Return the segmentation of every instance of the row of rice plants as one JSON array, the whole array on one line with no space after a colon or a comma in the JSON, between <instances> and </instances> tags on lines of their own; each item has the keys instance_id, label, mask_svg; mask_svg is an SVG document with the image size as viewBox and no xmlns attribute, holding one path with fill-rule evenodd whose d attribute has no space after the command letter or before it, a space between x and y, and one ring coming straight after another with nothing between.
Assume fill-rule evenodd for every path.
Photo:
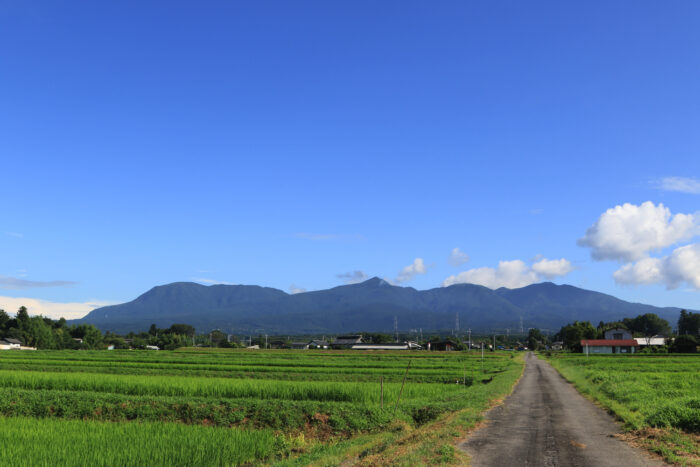
<instances>
[{"instance_id":1,"label":"row of rice plants","mask_svg":"<svg viewBox=\"0 0 700 467\"><path fill-rule=\"evenodd\" d=\"M0 432L0 457L4 465L69 466L132 466L155 465L184 466L212 466L239 465L261 460L279 451L283 442L270 431L227 429L169 423L107 423L79 420L37 419L20 417L4 418L0 419L3 428Z\"/></svg>"},{"instance_id":2,"label":"row of rice plants","mask_svg":"<svg viewBox=\"0 0 700 467\"><path fill-rule=\"evenodd\" d=\"M305 367L317 369L325 368L333 369L361 367L371 369L380 369L405 367L407 360L411 359L413 369L424 369L433 371L459 368L465 361L472 362L482 361L477 355L462 353L447 357L427 353L379 354L369 355L359 352L352 352L352 358L319 352L286 352L290 355L281 356L273 351L252 352L248 351L240 351L227 354L213 354L219 358L202 358L208 355L199 353L191 354L183 353L116 351L107 353L102 352L66 351L64 352L37 352L29 355L12 352L0 356L0 361L55 361L66 362L73 361L86 363L91 362L111 363L116 361L134 364L177 364L184 368L191 367L219 368L230 365L264 367ZM499 357L487 354L487 360L501 361Z\"/></svg>"},{"instance_id":3,"label":"row of rice plants","mask_svg":"<svg viewBox=\"0 0 700 467\"><path fill-rule=\"evenodd\" d=\"M222 426L226 427L235 426L250 428L270 428L287 432L322 425L336 433L349 434L384 426L397 417L411 422L411 409L404 403L399 406L396 416L390 408L394 407L387 401L384 411L377 405L372 406L346 402L293 401L286 400L224 399L183 396L136 396L108 393L60 390L36 390L17 388L0 388L0 416L21 416L111 421L161 421Z\"/></svg>"},{"instance_id":4,"label":"row of rice plants","mask_svg":"<svg viewBox=\"0 0 700 467\"><path fill-rule=\"evenodd\" d=\"M246 398L329 401L340 401L375 404L380 401L380 383L316 381L292 381L193 377L189 378L175 378L167 376L121 375L100 374L43 372L0 370L0 387L17 387L29 389L92 391L137 395L192 396L226 398ZM444 396L449 392L463 391L463 387L456 385L407 383L403 392L405 398L431 398ZM385 383L383 392L388 399L395 398L398 394L401 384L397 383Z\"/></svg>"}]
</instances>

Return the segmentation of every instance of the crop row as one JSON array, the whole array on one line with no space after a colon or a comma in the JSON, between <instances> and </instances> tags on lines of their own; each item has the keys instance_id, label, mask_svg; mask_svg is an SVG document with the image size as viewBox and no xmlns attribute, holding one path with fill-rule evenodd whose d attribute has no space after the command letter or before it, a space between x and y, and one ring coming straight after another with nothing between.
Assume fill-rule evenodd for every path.
<instances>
[{"instance_id":1,"label":"crop row","mask_svg":"<svg viewBox=\"0 0 700 467\"><path fill-rule=\"evenodd\" d=\"M400 367L388 368L328 368L251 366L221 365L186 366L180 365L148 364L128 362L58 361L28 360L4 361L0 359L0 370L11 370L115 374L176 376L181 377L214 377L292 380L363 381L378 381L381 376L387 381L400 381L405 373L405 368ZM466 373L470 375L492 374L502 372L504 367L500 365L482 370L478 367L465 365L460 368L435 370L417 369L412 368L408 375L408 382L449 382L461 377Z\"/></svg>"},{"instance_id":2,"label":"crop row","mask_svg":"<svg viewBox=\"0 0 700 467\"><path fill-rule=\"evenodd\" d=\"M270 431L227 429L154 422L148 423L105 423L77 420L36 419L20 417L0 419L3 428L0 432L1 458L7 461L6 465L73 466L131 466L154 465L185 466L208 466L239 465L264 459L280 449L281 440Z\"/></svg>"},{"instance_id":3,"label":"crop row","mask_svg":"<svg viewBox=\"0 0 700 467\"><path fill-rule=\"evenodd\" d=\"M418 353L405 353L401 356L355 354L353 358L341 357L334 354L309 356L298 352L296 358L265 352L237 352L230 355L216 354L220 358L213 358L205 354L192 354L156 352L93 352L66 351L62 352L34 352L30 353L8 352L0 354L0 362L48 362L52 361L63 362L95 362L112 363L121 362L136 365L177 365L183 367L221 368L232 365L238 367L244 366L292 368L325 368L332 369L355 368L379 369L404 368L410 359L413 368L434 371L457 369L464 365L471 366L481 366L481 357L461 353L449 358L425 357ZM487 355L486 361L488 367L505 362L501 356Z\"/></svg>"},{"instance_id":4,"label":"crop row","mask_svg":"<svg viewBox=\"0 0 700 467\"><path fill-rule=\"evenodd\" d=\"M189 396L204 397L336 401L377 404L380 398L380 383L308 381L290 381L191 377L187 378L176 378L169 376L118 375L104 374L96 375L85 373L67 373L0 370L0 387L16 387L30 389L91 391L138 395ZM453 384L407 383L403 392L405 398L437 398L463 390L463 386ZM395 398L399 392L401 384L394 382L384 384L384 397Z\"/></svg>"}]
</instances>

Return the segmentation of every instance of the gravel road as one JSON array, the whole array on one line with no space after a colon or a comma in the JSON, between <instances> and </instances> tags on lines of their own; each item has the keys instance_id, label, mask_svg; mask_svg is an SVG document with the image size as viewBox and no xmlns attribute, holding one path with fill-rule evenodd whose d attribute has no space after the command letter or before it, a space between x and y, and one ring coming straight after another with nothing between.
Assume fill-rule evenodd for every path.
<instances>
[{"instance_id":1,"label":"gravel road","mask_svg":"<svg viewBox=\"0 0 700 467\"><path fill-rule=\"evenodd\" d=\"M579 394L574 387L563 379L550 364L528 353L524 375L513 392L502 405L487 412L487 425L475 432L458 446L472 456L472 465L476 467L531 466L578 466L593 467L616 466L665 466L664 462L652 458L646 453L631 447L613 436L622 430L609 415Z\"/></svg>"}]
</instances>

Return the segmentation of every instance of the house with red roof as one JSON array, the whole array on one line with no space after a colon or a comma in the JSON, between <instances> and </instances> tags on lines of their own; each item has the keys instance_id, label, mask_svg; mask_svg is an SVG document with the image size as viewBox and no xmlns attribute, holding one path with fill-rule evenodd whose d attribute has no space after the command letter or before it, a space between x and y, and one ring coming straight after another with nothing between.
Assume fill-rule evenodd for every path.
<instances>
[{"instance_id":1,"label":"house with red roof","mask_svg":"<svg viewBox=\"0 0 700 467\"><path fill-rule=\"evenodd\" d=\"M639 344L628 330L620 328L612 329L605 332L605 339L587 339L581 340L582 351L587 354L629 354L634 353L639 349Z\"/></svg>"}]
</instances>

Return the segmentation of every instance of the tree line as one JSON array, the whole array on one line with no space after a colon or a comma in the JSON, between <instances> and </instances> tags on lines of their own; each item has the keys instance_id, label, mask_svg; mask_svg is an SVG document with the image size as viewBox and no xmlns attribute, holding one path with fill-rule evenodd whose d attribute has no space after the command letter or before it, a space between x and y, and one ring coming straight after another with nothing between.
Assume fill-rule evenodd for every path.
<instances>
[{"instance_id":1,"label":"tree line","mask_svg":"<svg viewBox=\"0 0 700 467\"><path fill-rule=\"evenodd\" d=\"M153 324L148 332L132 333L122 336L108 332L103 333L93 325L89 324L68 325L64 317L57 320L41 316L29 316L27 308L22 305L13 318L6 312L0 308L0 339L9 338L21 341L24 346L40 349L102 349L110 347L117 349L142 348L149 346L156 346L161 349L171 350L192 344L195 333L195 328L186 324L173 324L170 328L160 329Z\"/></svg>"}]
</instances>

